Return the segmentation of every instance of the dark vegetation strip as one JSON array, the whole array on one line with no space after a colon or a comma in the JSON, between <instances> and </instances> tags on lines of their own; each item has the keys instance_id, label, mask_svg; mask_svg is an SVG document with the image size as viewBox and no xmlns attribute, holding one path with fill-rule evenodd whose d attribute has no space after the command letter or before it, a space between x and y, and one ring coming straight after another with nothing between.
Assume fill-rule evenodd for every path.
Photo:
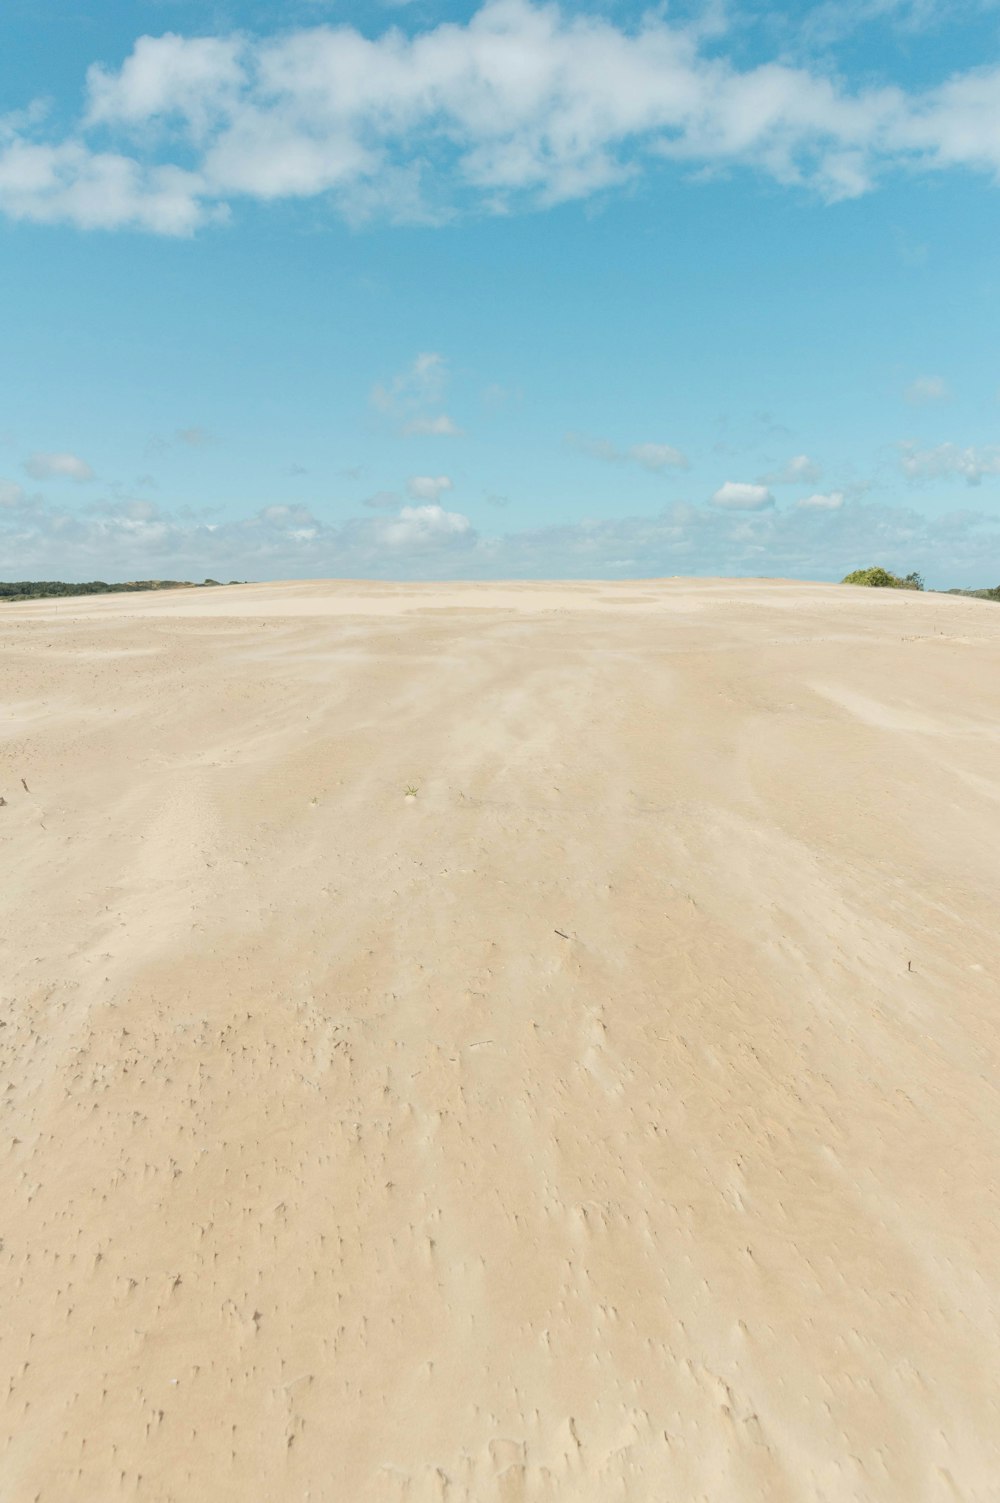
<instances>
[{"instance_id":1,"label":"dark vegetation strip","mask_svg":"<svg viewBox=\"0 0 1000 1503\"><path fill-rule=\"evenodd\" d=\"M0 600L12 601L63 596L74 596L115 593L130 593L154 590L218 586L221 582L207 577L201 584L190 581L168 580L147 580L112 583L101 581L79 582L49 581L32 581L0 582ZM229 584L237 584L243 581L230 580Z\"/></svg>"}]
</instances>

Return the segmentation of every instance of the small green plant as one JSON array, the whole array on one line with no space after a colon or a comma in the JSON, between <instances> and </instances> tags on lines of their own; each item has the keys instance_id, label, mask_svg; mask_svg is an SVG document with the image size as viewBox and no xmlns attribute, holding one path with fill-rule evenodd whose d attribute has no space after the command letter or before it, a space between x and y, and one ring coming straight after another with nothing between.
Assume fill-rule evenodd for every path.
<instances>
[{"instance_id":1,"label":"small green plant","mask_svg":"<svg viewBox=\"0 0 1000 1503\"><path fill-rule=\"evenodd\" d=\"M855 570L844 577L841 583L870 587L924 590L924 582L919 573L913 572L903 577L897 576L881 566L874 566L864 569Z\"/></svg>"},{"instance_id":2,"label":"small green plant","mask_svg":"<svg viewBox=\"0 0 1000 1503\"><path fill-rule=\"evenodd\" d=\"M411 784L406 786L405 791L405 797L410 798L416 798L418 794L418 790L417 786Z\"/></svg>"}]
</instances>

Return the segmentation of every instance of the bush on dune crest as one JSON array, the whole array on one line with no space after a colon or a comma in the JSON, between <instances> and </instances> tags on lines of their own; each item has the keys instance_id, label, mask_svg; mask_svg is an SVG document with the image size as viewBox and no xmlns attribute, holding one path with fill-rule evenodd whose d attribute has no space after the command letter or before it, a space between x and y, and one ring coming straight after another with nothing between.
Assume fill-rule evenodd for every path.
<instances>
[{"instance_id":1,"label":"bush on dune crest","mask_svg":"<svg viewBox=\"0 0 1000 1503\"><path fill-rule=\"evenodd\" d=\"M918 573L914 572L902 577L897 576L879 565L867 568L855 570L844 577L841 583L873 587L878 587L920 590L924 588L923 579Z\"/></svg>"}]
</instances>

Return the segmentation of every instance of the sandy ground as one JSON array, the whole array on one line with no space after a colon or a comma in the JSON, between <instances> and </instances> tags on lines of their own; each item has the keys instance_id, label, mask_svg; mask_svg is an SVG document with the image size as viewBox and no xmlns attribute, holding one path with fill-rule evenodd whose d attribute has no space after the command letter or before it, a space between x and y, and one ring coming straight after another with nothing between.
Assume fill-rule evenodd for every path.
<instances>
[{"instance_id":1,"label":"sandy ground","mask_svg":"<svg viewBox=\"0 0 1000 1503\"><path fill-rule=\"evenodd\" d=\"M979 601L811 585L667 581L635 584L403 586L312 583L0 606L0 845L3 879L0 1058L0 1500L109 1500L355 1503L796 1503L1000 1499L1000 940L1000 607Z\"/></svg>"}]
</instances>

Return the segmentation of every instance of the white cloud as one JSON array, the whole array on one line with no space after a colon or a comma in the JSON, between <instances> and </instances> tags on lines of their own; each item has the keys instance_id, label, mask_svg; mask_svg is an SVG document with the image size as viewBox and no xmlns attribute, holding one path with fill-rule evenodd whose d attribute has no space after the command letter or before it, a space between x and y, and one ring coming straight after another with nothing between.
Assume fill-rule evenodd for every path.
<instances>
[{"instance_id":1,"label":"white cloud","mask_svg":"<svg viewBox=\"0 0 1000 1503\"><path fill-rule=\"evenodd\" d=\"M960 476L971 486L978 486L984 477L1000 475L1000 445L961 447L951 443L943 443L923 451L910 441L901 445L900 467L909 479L920 480Z\"/></svg>"},{"instance_id":2,"label":"white cloud","mask_svg":"<svg viewBox=\"0 0 1000 1503\"><path fill-rule=\"evenodd\" d=\"M16 136L5 141L0 131L0 212L12 219L46 223L68 222L84 229L138 228L164 235L185 235L224 212L223 206L204 202L205 184L199 174L169 163L149 165L120 154L98 151L75 139L52 145Z\"/></svg>"},{"instance_id":3,"label":"white cloud","mask_svg":"<svg viewBox=\"0 0 1000 1503\"><path fill-rule=\"evenodd\" d=\"M407 483L407 489L410 495L416 499L423 501L437 502L441 495L453 489L453 483L450 477L446 475L439 476L412 476Z\"/></svg>"},{"instance_id":4,"label":"white cloud","mask_svg":"<svg viewBox=\"0 0 1000 1503\"><path fill-rule=\"evenodd\" d=\"M968 510L931 519L912 509L861 503L837 508L769 509L750 517L710 506L672 505L657 513L487 535L478 535L468 518L433 504L403 507L397 516L364 516L333 524L304 507L275 505L249 516L226 518L164 511L147 501L76 510L34 498L26 506L0 507L0 550L8 578L386 578L620 578L623 569L645 578L669 575L768 575L836 580L850 569L876 561L901 574L917 568L935 585L983 584L1000 577L1000 526L996 517Z\"/></svg>"},{"instance_id":5,"label":"white cloud","mask_svg":"<svg viewBox=\"0 0 1000 1503\"><path fill-rule=\"evenodd\" d=\"M93 469L80 457L71 453L35 452L24 464L25 471L34 478L40 480L66 478L82 483L95 479Z\"/></svg>"},{"instance_id":6,"label":"white cloud","mask_svg":"<svg viewBox=\"0 0 1000 1503\"><path fill-rule=\"evenodd\" d=\"M260 521L279 528L300 530L304 528L315 533L319 526L317 520L308 508L300 505L275 504L264 508L258 513Z\"/></svg>"},{"instance_id":7,"label":"white cloud","mask_svg":"<svg viewBox=\"0 0 1000 1503\"><path fill-rule=\"evenodd\" d=\"M807 455L801 454L792 457L778 470L762 476L761 481L764 485L783 484L814 483L821 478L821 470L817 463Z\"/></svg>"},{"instance_id":8,"label":"white cloud","mask_svg":"<svg viewBox=\"0 0 1000 1503\"><path fill-rule=\"evenodd\" d=\"M472 523L458 511L445 511L443 507L403 507L396 519L382 524L382 538L391 548L402 549L470 537L472 533Z\"/></svg>"},{"instance_id":9,"label":"white cloud","mask_svg":"<svg viewBox=\"0 0 1000 1503\"><path fill-rule=\"evenodd\" d=\"M949 395L947 384L940 376L922 376L913 381L905 390L904 395L906 401L914 405L921 405L945 400Z\"/></svg>"},{"instance_id":10,"label":"white cloud","mask_svg":"<svg viewBox=\"0 0 1000 1503\"><path fill-rule=\"evenodd\" d=\"M805 510L838 510L843 506L845 497L843 492L835 491L826 493L816 493L798 500L795 504L797 508Z\"/></svg>"},{"instance_id":11,"label":"white cloud","mask_svg":"<svg viewBox=\"0 0 1000 1503\"><path fill-rule=\"evenodd\" d=\"M774 503L773 497L766 485L727 481L710 497L712 505L724 509L746 511L757 511L772 507Z\"/></svg>"},{"instance_id":12,"label":"white cloud","mask_svg":"<svg viewBox=\"0 0 1000 1503\"><path fill-rule=\"evenodd\" d=\"M459 513L445 511L440 505L432 504L413 507L403 507L396 518L381 525L381 537L385 543L394 548L420 547L432 543L469 537L472 533L471 523L467 517Z\"/></svg>"},{"instance_id":13,"label":"white cloud","mask_svg":"<svg viewBox=\"0 0 1000 1503\"><path fill-rule=\"evenodd\" d=\"M129 57L117 73L95 63L87 73L88 106L86 124L141 124L153 119L169 121L172 117L187 124L197 138L204 135L211 124L229 116L238 107L240 94L248 80L240 58L246 49L238 38L187 38L171 33L155 38L147 36L139 37Z\"/></svg>"},{"instance_id":14,"label":"white cloud","mask_svg":"<svg viewBox=\"0 0 1000 1503\"><path fill-rule=\"evenodd\" d=\"M632 462L649 471L658 472L666 468L688 468L688 458L678 449L668 444L653 442L636 443L623 449L619 448L607 439L589 437L585 435L571 432L564 437L567 444L593 457L608 463L621 463Z\"/></svg>"},{"instance_id":15,"label":"white cloud","mask_svg":"<svg viewBox=\"0 0 1000 1503\"><path fill-rule=\"evenodd\" d=\"M1000 170L1000 136L996 124L1000 66L975 67L923 90L845 81L821 66L794 66L785 61L741 62L741 32L718 18L710 25L671 20L652 10L631 27L575 8L520 0L488 0L466 22L440 22L407 35L394 26L370 39L349 25L323 25L262 35L140 37L119 68L94 64L87 76L87 106L77 126L61 139L46 127L43 110L28 110L0 127L0 210L15 218L70 222L86 228L136 226L162 234L188 234L242 196L260 200L327 195L343 215L434 222L471 207L491 214L582 198L628 181L660 159L699 169L742 167L833 200L865 193L887 172L963 168L996 177Z\"/></svg>"}]
</instances>

